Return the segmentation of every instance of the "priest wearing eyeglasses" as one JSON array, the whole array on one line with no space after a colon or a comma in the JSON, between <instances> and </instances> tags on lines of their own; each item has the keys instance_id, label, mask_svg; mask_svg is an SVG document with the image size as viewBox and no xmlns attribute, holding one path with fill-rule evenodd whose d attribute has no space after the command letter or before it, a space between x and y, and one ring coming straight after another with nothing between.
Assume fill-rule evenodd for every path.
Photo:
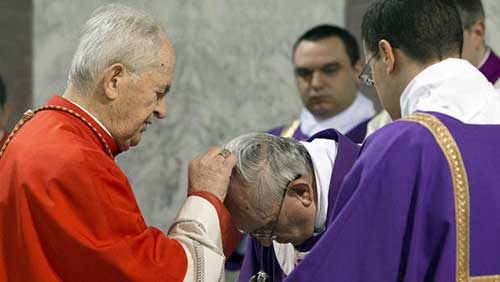
<instances>
[{"instance_id":1,"label":"priest wearing eyeglasses","mask_svg":"<svg viewBox=\"0 0 500 282\"><path fill-rule=\"evenodd\" d=\"M277 137L266 133L247 134L236 138L225 146L232 151L238 161L231 179L225 204L229 209L236 224L241 231L251 234L240 273L239 281L281 281L303 260L329 227L333 219L333 210L342 180L351 167L359 151L359 146L332 128L316 134L306 142L301 142L288 138Z\"/></svg>"}]
</instances>

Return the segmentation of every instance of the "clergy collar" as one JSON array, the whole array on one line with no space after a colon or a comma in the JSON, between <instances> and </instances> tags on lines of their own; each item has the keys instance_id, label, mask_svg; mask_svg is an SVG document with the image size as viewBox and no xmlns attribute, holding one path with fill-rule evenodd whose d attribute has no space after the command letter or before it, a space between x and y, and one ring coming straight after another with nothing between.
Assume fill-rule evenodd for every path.
<instances>
[{"instance_id":1,"label":"clergy collar","mask_svg":"<svg viewBox=\"0 0 500 282\"><path fill-rule=\"evenodd\" d=\"M308 136L311 136L318 132L330 128L336 128L340 133L345 134L362 122L374 116L375 114L375 110L372 102L359 92L358 92L356 97L352 104L344 111L328 119L320 119L316 117L309 111L305 107L302 111L300 118L301 123L300 128L301 131Z\"/></svg>"},{"instance_id":2,"label":"clergy collar","mask_svg":"<svg viewBox=\"0 0 500 282\"><path fill-rule=\"evenodd\" d=\"M301 142L308 152L312 161L315 175L317 200L314 233L317 234L324 230L327 218L328 208L328 193L329 193L331 177L335 160L337 153L337 142L333 140L316 138L310 142Z\"/></svg>"},{"instance_id":3,"label":"clergy collar","mask_svg":"<svg viewBox=\"0 0 500 282\"><path fill-rule=\"evenodd\" d=\"M427 111L438 112L455 118L465 123L474 124L500 124L500 97L493 87L481 73L466 60L450 58L427 67L416 76L407 86L403 92L400 99L402 116L406 116L417 111Z\"/></svg>"},{"instance_id":4,"label":"clergy collar","mask_svg":"<svg viewBox=\"0 0 500 282\"><path fill-rule=\"evenodd\" d=\"M491 53L491 49L489 47L485 47L486 49L485 53L481 61L477 67L479 69L481 69L484 65L488 59Z\"/></svg>"},{"instance_id":5,"label":"clergy collar","mask_svg":"<svg viewBox=\"0 0 500 282\"><path fill-rule=\"evenodd\" d=\"M103 137L108 145L114 157L119 153L120 153L119 148L116 142L108 130L89 112L79 105L61 96L54 96L49 100L48 105L61 106L70 109L74 111L83 117L95 127Z\"/></svg>"}]
</instances>

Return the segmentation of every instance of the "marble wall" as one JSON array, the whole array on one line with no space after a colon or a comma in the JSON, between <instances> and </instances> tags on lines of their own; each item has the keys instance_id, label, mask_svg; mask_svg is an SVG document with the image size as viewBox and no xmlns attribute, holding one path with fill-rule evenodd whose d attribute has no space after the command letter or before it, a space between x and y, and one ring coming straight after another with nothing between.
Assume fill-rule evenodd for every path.
<instances>
[{"instance_id":1,"label":"marble wall","mask_svg":"<svg viewBox=\"0 0 500 282\"><path fill-rule=\"evenodd\" d=\"M166 119L155 123L146 133L141 144L118 157L118 162L129 178L147 222L164 229L171 223L186 195L188 161L199 153L214 145L221 145L233 137L245 132L265 130L289 121L299 113L301 105L295 88L290 60L291 46L296 38L307 28L320 23L343 24L344 1L316 1L314 7L301 0L247 1L207 0L202 1L186 0L152 1L120 1L144 9L164 24L176 50L177 65L172 92L169 96L169 112ZM41 105L55 93L63 93L72 55L76 47L79 28L95 8L109 1L90 0L86 1L36 0L34 6L34 105Z\"/></svg>"}]
</instances>

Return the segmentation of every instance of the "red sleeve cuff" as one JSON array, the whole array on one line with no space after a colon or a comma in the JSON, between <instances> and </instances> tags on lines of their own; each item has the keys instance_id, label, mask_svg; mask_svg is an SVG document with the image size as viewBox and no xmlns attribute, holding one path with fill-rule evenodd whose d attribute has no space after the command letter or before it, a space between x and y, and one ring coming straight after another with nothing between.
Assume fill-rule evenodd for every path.
<instances>
[{"instance_id":1,"label":"red sleeve cuff","mask_svg":"<svg viewBox=\"0 0 500 282\"><path fill-rule=\"evenodd\" d=\"M237 229L235 224L233 223L232 218L229 212L223 204L217 197L210 193L203 191L198 192L193 192L188 194L188 196L197 196L203 198L208 201L213 205L217 212L219 219L221 234L222 243L224 254L227 258L234 251L238 244L241 238L241 234Z\"/></svg>"}]
</instances>

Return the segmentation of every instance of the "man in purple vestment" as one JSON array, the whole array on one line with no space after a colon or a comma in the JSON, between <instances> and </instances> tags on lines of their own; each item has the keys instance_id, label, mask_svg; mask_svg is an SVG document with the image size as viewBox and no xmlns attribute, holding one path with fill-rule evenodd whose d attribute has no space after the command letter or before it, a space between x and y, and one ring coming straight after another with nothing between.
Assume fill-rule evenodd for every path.
<instances>
[{"instance_id":1,"label":"man in purple vestment","mask_svg":"<svg viewBox=\"0 0 500 282\"><path fill-rule=\"evenodd\" d=\"M485 44L486 29L485 22L485 15L483 6L481 0L455 0L461 16L464 32L464 41L462 53L462 58L467 60L479 69L494 86L495 88L500 89L500 58L494 52L494 51ZM383 110L368 122L366 136L370 135L378 129L384 126L392 121L386 110Z\"/></svg>"},{"instance_id":2,"label":"man in purple vestment","mask_svg":"<svg viewBox=\"0 0 500 282\"><path fill-rule=\"evenodd\" d=\"M240 274L239 281L246 281L270 276L271 281L281 281L305 257L328 228L332 219L334 203L339 191L339 187L345 175L350 169L359 152L359 146L332 128L318 133L306 142L299 142L289 138L278 137L264 133L247 134L234 139L225 147L231 150L238 159L237 168L232 175L226 203L239 229L251 235Z\"/></svg>"},{"instance_id":3,"label":"man in purple vestment","mask_svg":"<svg viewBox=\"0 0 500 282\"><path fill-rule=\"evenodd\" d=\"M287 281L500 281L500 254L497 249L500 244L500 175L499 171L500 163L500 99L492 85L474 66L460 58L463 38L460 16L453 0L379 0L372 4L362 20L362 35L367 64L361 76L366 83L375 86L383 106L395 121L371 135L363 145L361 153L343 182L333 212L333 222L309 254L287 277Z\"/></svg>"},{"instance_id":4,"label":"man in purple vestment","mask_svg":"<svg viewBox=\"0 0 500 282\"><path fill-rule=\"evenodd\" d=\"M464 30L464 43L462 57L478 68L496 88L500 88L500 58L485 43L486 32L485 15L484 9L481 0L456 0L462 18L462 22Z\"/></svg>"},{"instance_id":5,"label":"man in purple vestment","mask_svg":"<svg viewBox=\"0 0 500 282\"><path fill-rule=\"evenodd\" d=\"M364 139L366 132L366 126L369 119L374 116L375 112L372 102L359 91L359 81L358 77L362 64L356 39L345 29L330 25L320 25L312 28L299 37L293 46L292 61L294 65L296 84L304 106L299 118L287 125L272 129L269 133L279 136L292 137L298 140L306 140L317 132L330 128L334 128L351 139L354 143L361 143Z\"/></svg>"}]
</instances>

